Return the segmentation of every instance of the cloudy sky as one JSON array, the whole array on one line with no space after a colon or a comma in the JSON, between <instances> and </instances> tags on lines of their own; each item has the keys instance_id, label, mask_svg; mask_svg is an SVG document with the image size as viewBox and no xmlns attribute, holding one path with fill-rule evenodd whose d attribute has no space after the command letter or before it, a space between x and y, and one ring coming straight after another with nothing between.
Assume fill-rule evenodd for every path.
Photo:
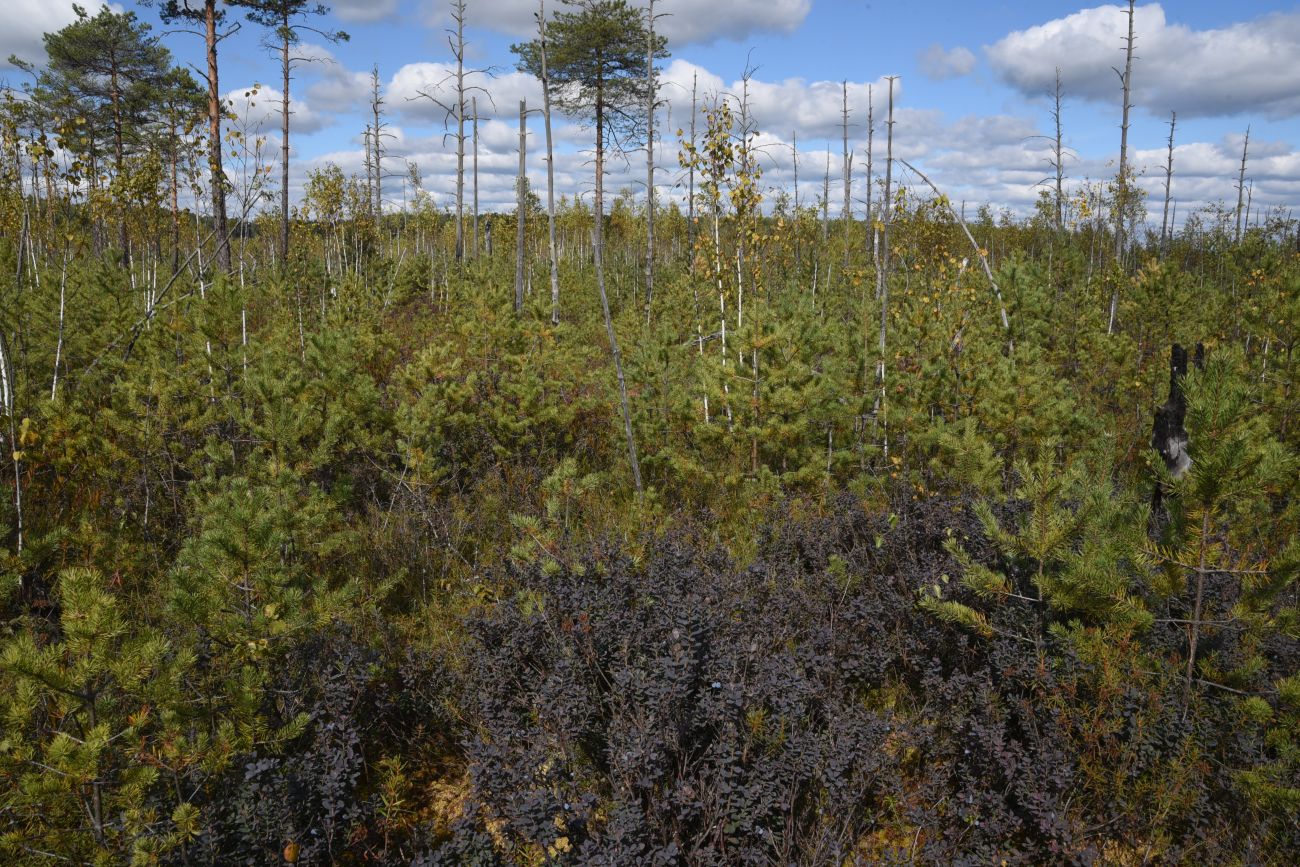
<instances>
[{"instance_id":1,"label":"cloudy sky","mask_svg":"<svg viewBox=\"0 0 1300 867\"><path fill-rule=\"evenodd\" d=\"M839 210L841 81L848 80L856 196L861 199L869 87L874 94L880 147L886 76L897 76L895 152L921 167L955 200L1028 210L1046 174L1051 86L1058 66L1065 85L1064 127L1072 182L1113 175L1118 154L1120 95L1114 65L1122 68L1125 16L1119 6L1048 0L1034 2L918 0L905 3L850 0L658 0L672 56L664 63L663 164L657 183L663 195L680 195L675 130L689 122L692 78L703 95L736 94L747 63L753 70L749 96L761 134L765 186L789 189L793 180L791 138L798 133L801 198L818 197L830 145L833 213ZM1174 191L1181 216L1214 202L1233 201L1243 133L1251 127L1249 175L1256 206L1300 206L1300 4L1270 0L1170 0L1137 6L1131 145L1142 185L1160 200L1169 114L1178 112ZM309 170L331 162L360 173L370 70L378 66L390 129L388 170L399 176L414 162L438 204L450 204L454 193L454 142L444 140L443 111L417 93L442 91L454 60L448 46L449 0L335 0L321 27L348 30L352 40L335 46L307 40L301 52L315 61L298 67L293 85L295 193ZM473 78L492 98L481 97L481 200L485 207L512 207L519 99L540 107L540 90L533 79L515 71L509 44L531 35L537 0L468 0L468 64L487 71ZM258 27L248 23L221 47L221 86L252 125L261 124L278 155L279 62L263 48ZM60 0L3 0L0 4L0 54L41 60L40 35L72 20L71 3ZM575 123L557 124L557 182L562 193L590 195L590 131ZM610 185L644 191L644 154L632 154L630 168L615 165ZM545 187L540 119L530 123L529 171L537 190ZM164 39L180 62L202 63L201 39L173 32ZM154 10L121 0L117 3L164 31ZM385 190L390 207L400 207L405 183L395 176ZM244 95L257 83L264 85L254 100ZM0 63L0 78L15 76Z\"/></svg>"}]
</instances>

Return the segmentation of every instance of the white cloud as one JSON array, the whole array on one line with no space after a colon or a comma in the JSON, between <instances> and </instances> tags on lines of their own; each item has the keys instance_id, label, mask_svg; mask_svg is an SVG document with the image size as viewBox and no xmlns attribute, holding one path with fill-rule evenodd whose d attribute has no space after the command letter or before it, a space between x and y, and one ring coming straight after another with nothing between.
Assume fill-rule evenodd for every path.
<instances>
[{"instance_id":1,"label":"white cloud","mask_svg":"<svg viewBox=\"0 0 1300 867\"><path fill-rule=\"evenodd\" d=\"M278 135L282 121L282 92L272 87L256 85L230 91L225 96L239 125L245 127L249 135L259 134ZM290 102L291 135L308 135L321 130L329 124L328 120L306 103L291 95Z\"/></svg>"},{"instance_id":2,"label":"white cloud","mask_svg":"<svg viewBox=\"0 0 1300 867\"><path fill-rule=\"evenodd\" d=\"M1029 214L1049 173L1043 119L1027 112L950 117L935 109L907 105L896 85L894 154L919 166L955 203L967 202L968 214L983 204ZM838 81L768 80L757 78L750 82L750 106L760 132L756 141L768 203L794 183L790 133L798 131L800 200L807 205L821 196L829 139L830 213L838 215L842 202L840 137L841 85ZM396 138L386 144L388 170L402 176L408 160L420 165L425 187L443 208L454 200L455 141L443 136L443 111L425 100L406 102L406 96L441 85L440 96L450 96L452 65L421 62L401 67L385 87ZM480 203L483 211L513 209L517 152L516 110L521 94L533 108L541 106L538 82L514 71L495 80L482 75L477 81L494 93L497 111L480 99ZM662 77L663 95L668 103L660 117L659 188L662 202L683 201L686 174L677 167L676 130L689 124L691 82L696 76L700 103L718 93L735 100L742 85L680 58L667 64ZM1239 134L1214 142L1190 141L1177 145L1174 188L1180 219L1216 201L1235 201L1234 183L1242 145ZM1300 154L1292 144L1261 134L1254 140L1247 174L1254 182L1255 209L1300 201ZM557 193L590 201L592 185L591 130L559 117L555 118ZM866 192L865 166L867 82L850 82L850 144L854 151L854 210L860 217ZM1132 152L1139 185L1148 192L1150 210L1157 220L1163 180L1163 147ZM612 197L625 188L643 196L644 161L634 154L628 160L610 159L606 188ZM1104 179L1114 173L1114 153L1085 153L1067 165L1067 188L1075 188L1085 179ZM364 173L359 134L343 149L293 167L297 186L308 168L334 160L350 173ZM528 173L536 191L546 189L541 118L529 120ZM876 181L884 176L886 83L874 80ZM925 199L931 194L918 179L896 164L894 180ZM395 177L384 185L391 208L402 202L402 181Z\"/></svg>"},{"instance_id":3,"label":"white cloud","mask_svg":"<svg viewBox=\"0 0 1300 867\"><path fill-rule=\"evenodd\" d=\"M937 41L921 52L918 58L919 69L923 75L932 80L939 81L962 77L970 73L977 65L977 58L969 49L959 46L949 50L945 49Z\"/></svg>"},{"instance_id":4,"label":"white cloud","mask_svg":"<svg viewBox=\"0 0 1300 867\"><path fill-rule=\"evenodd\" d=\"M843 102L843 84L839 81L808 81L802 78L768 81L755 77L748 82L748 107L758 130L784 135L793 130L808 138L840 138ZM736 80L728 84L720 77L704 68L681 59L670 62L661 77L663 99L669 101L674 124L679 127L689 123L692 76L698 74L697 95L701 106L718 95L731 98L734 113L744 88L744 81ZM881 125L888 84L883 78L870 82L849 80L847 84L851 139L865 138L869 99L875 102L877 129ZM901 98L902 84L895 82L895 99Z\"/></svg>"},{"instance_id":5,"label":"white cloud","mask_svg":"<svg viewBox=\"0 0 1300 867\"><path fill-rule=\"evenodd\" d=\"M411 120L442 124L446 111L422 93L449 105L455 102L455 65L446 63L419 62L407 64L400 68L388 84L386 96L389 106ZM543 104L540 83L530 75L515 70L493 77L480 73L466 78L465 88L476 88L466 94L466 100L477 96L479 117L517 117L519 100L526 99L530 107L538 108Z\"/></svg>"},{"instance_id":6,"label":"white cloud","mask_svg":"<svg viewBox=\"0 0 1300 867\"><path fill-rule=\"evenodd\" d=\"M0 5L0 68L9 68L8 59L11 54L30 62L43 63L45 59L42 37L46 32L56 32L76 20L72 0L4 0ZM83 2L89 13L93 15L102 4ZM119 13L124 11L119 4L108 4L112 10Z\"/></svg>"},{"instance_id":7,"label":"white cloud","mask_svg":"<svg viewBox=\"0 0 1300 867\"><path fill-rule=\"evenodd\" d=\"M1169 22L1161 4L1151 3L1136 9L1134 28L1137 37L1133 76L1133 103L1161 117L1173 110L1186 118L1260 113L1273 117L1291 117L1300 112L1300 11L1270 14L1216 29L1194 30L1185 25ZM1056 66L1061 68L1066 96L1118 103L1121 91L1113 68L1124 66L1123 41L1127 31L1127 14L1119 5L1106 5L1088 9L1010 34L986 49L990 61L1005 81L1027 95L1040 96L1052 89Z\"/></svg>"},{"instance_id":8,"label":"white cloud","mask_svg":"<svg viewBox=\"0 0 1300 867\"><path fill-rule=\"evenodd\" d=\"M371 73L354 71L341 64L326 47L313 43L304 43L298 47L297 56L308 62L296 67L298 73L313 76L317 79L306 88L306 95L314 104L322 106L324 110L336 113L354 110L366 104L371 92Z\"/></svg>"},{"instance_id":9,"label":"white cloud","mask_svg":"<svg viewBox=\"0 0 1300 867\"><path fill-rule=\"evenodd\" d=\"M333 0L330 6L335 15L344 22L371 23L394 17L398 9L398 0Z\"/></svg>"},{"instance_id":10,"label":"white cloud","mask_svg":"<svg viewBox=\"0 0 1300 867\"><path fill-rule=\"evenodd\" d=\"M812 0L712 0L706 3L695 0L658 0L655 12L664 16L658 19L657 30L667 38L670 50L690 44L706 44L721 39L743 40L759 33L791 33L801 25L811 9ZM535 15L538 8L537 0L471 0L466 6L467 26L491 29L514 37L529 38L536 32ZM446 27L451 23L449 0L425 0L426 21L433 26ZM547 2L548 15L562 8L558 0ZM637 0L634 5L641 7L642 3Z\"/></svg>"}]
</instances>

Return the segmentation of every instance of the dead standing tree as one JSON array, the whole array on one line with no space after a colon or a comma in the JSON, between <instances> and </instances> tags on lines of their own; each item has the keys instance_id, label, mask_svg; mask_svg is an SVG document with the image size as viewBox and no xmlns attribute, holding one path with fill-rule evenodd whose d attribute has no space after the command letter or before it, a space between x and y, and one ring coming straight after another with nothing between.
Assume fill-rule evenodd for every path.
<instances>
[{"instance_id":1,"label":"dead standing tree","mask_svg":"<svg viewBox=\"0 0 1300 867\"><path fill-rule=\"evenodd\" d=\"M1054 183L1054 213L1055 227L1059 231L1064 229L1064 171L1066 158L1075 156L1071 149L1063 145L1063 121L1062 117L1063 97L1063 89L1060 67L1056 67L1052 108L1050 112L1054 126L1054 134L1052 138L1052 155L1047 160L1048 165L1054 171L1051 179Z\"/></svg>"},{"instance_id":2,"label":"dead standing tree","mask_svg":"<svg viewBox=\"0 0 1300 867\"><path fill-rule=\"evenodd\" d=\"M852 223L852 165L853 155L849 145L849 113L847 80L842 80L842 138L843 202L841 218L843 222L844 243L843 266L846 270L849 265L850 244Z\"/></svg>"},{"instance_id":3,"label":"dead standing tree","mask_svg":"<svg viewBox=\"0 0 1300 867\"><path fill-rule=\"evenodd\" d=\"M464 235L465 146L466 142L465 122L468 99L478 92L491 98L486 89L480 86L466 84L466 79L474 75L487 74L487 69L465 69L465 56L467 43L464 35L467 5L465 0L451 0L451 18L455 26L448 30L448 43L456 64L456 70L434 85L433 91L417 89L416 96L408 99L426 98L444 111L444 124L449 125L454 118L456 126L456 133L447 133L456 140L457 158L456 197L456 230L455 257L458 263L463 261L465 252ZM447 101L434 94L441 91L444 85L454 81L454 101Z\"/></svg>"},{"instance_id":4,"label":"dead standing tree","mask_svg":"<svg viewBox=\"0 0 1300 867\"><path fill-rule=\"evenodd\" d=\"M518 151L519 163L516 181L516 263L514 297L514 310L516 314L522 313L524 301L526 236L527 188L526 166L527 134L526 120L527 110L526 100L521 99L519 104Z\"/></svg>"},{"instance_id":5,"label":"dead standing tree","mask_svg":"<svg viewBox=\"0 0 1300 867\"><path fill-rule=\"evenodd\" d=\"M1169 238L1170 226L1170 211L1174 153L1174 139L1176 123L1176 112L1171 112L1165 172L1164 199L1160 245L1162 256L1166 249Z\"/></svg>"},{"instance_id":6,"label":"dead standing tree","mask_svg":"<svg viewBox=\"0 0 1300 867\"><path fill-rule=\"evenodd\" d=\"M542 86L547 174L547 195L549 270L551 297L551 320L553 325L558 325L560 320L559 303L560 293L558 271L554 191L555 187L550 82L547 54L547 27L545 9L545 0L539 0L539 8L535 16L538 26L538 77Z\"/></svg>"},{"instance_id":7,"label":"dead standing tree","mask_svg":"<svg viewBox=\"0 0 1300 867\"><path fill-rule=\"evenodd\" d=\"M866 160L866 193L865 204L867 245L874 262L876 254L876 237L875 220L873 210L873 187L874 183L873 168L874 128L874 100L873 85L868 84L868 108Z\"/></svg>"},{"instance_id":8,"label":"dead standing tree","mask_svg":"<svg viewBox=\"0 0 1300 867\"><path fill-rule=\"evenodd\" d=\"M1242 222L1243 208L1246 184L1245 177L1247 166L1250 132L1250 127L1248 126L1244 135L1239 175L1236 187L1238 194L1236 213L1235 242L1240 243L1242 238Z\"/></svg>"},{"instance_id":9,"label":"dead standing tree","mask_svg":"<svg viewBox=\"0 0 1300 867\"><path fill-rule=\"evenodd\" d=\"M888 306L888 275L890 264L889 237L893 207L892 198L892 177L893 159L892 146L894 122L894 84L899 76L890 76L886 79L888 83L888 109L886 127L887 142L886 167L882 208L883 214L880 246L881 251L876 263L877 281L877 296L879 300L879 358L877 372L879 392L876 414L882 429L882 453L887 460L888 454L886 363Z\"/></svg>"},{"instance_id":10,"label":"dead standing tree","mask_svg":"<svg viewBox=\"0 0 1300 867\"><path fill-rule=\"evenodd\" d=\"M655 210L654 152L655 116L658 105L657 67L655 61L661 50L657 41L655 29L656 19L661 16L655 14L655 0L648 0L646 15L646 30L647 34L646 53L646 193L647 197L646 212L647 243L645 265L645 311L647 323L649 323L654 292L654 268L655 246L654 224Z\"/></svg>"},{"instance_id":11,"label":"dead standing tree","mask_svg":"<svg viewBox=\"0 0 1300 867\"><path fill-rule=\"evenodd\" d=\"M327 31L307 25L303 20L313 16L324 16L329 10L327 6L307 0L238 0L233 5L248 6L248 19L270 31L263 47L280 54L282 84L281 101L281 187L280 241L282 262L287 262L290 238L289 204L290 124L291 107L290 90L293 68L296 64L315 62L322 58L293 54L293 48L300 44L303 31L313 33L333 44L349 40L349 34L343 31Z\"/></svg>"},{"instance_id":12,"label":"dead standing tree","mask_svg":"<svg viewBox=\"0 0 1300 867\"><path fill-rule=\"evenodd\" d=\"M383 211L382 182L384 176L382 140L386 138L396 138L393 134L385 132L387 125L382 118L382 110L384 103L377 64L372 70L370 107L372 115L372 123L368 127L367 168L371 183L370 192L372 201L370 206L377 223L382 219Z\"/></svg>"},{"instance_id":13,"label":"dead standing tree","mask_svg":"<svg viewBox=\"0 0 1300 867\"><path fill-rule=\"evenodd\" d=\"M0 323L0 412L6 417L9 447L14 475L14 498L16 521L16 549L18 554L22 554L23 546L22 469L22 451L15 419L16 413L15 381L11 358L5 337L3 323ZM20 253L19 262L23 261Z\"/></svg>"},{"instance_id":14,"label":"dead standing tree","mask_svg":"<svg viewBox=\"0 0 1300 867\"><path fill-rule=\"evenodd\" d=\"M479 252L479 239L480 235L479 220L479 116L477 106L477 95L473 95L471 99L472 129L472 195L471 256L477 259Z\"/></svg>"},{"instance_id":15,"label":"dead standing tree","mask_svg":"<svg viewBox=\"0 0 1300 867\"><path fill-rule=\"evenodd\" d=\"M1128 132L1130 123L1131 99L1131 79L1134 41L1134 0L1129 0L1126 12L1128 19L1125 43L1125 66L1123 72L1113 68L1120 79L1122 87L1122 115L1119 165L1115 201L1114 252L1116 264L1122 264L1125 245L1125 221L1129 206ZM1107 335L1113 334L1117 315L1119 296L1119 284L1117 280L1112 292L1108 320Z\"/></svg>"}]
</instances>

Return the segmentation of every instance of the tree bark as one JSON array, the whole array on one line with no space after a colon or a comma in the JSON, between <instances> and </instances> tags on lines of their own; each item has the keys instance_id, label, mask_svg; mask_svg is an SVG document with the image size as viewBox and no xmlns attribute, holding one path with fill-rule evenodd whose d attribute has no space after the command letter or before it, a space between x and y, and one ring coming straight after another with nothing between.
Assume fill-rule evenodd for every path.
<instances>
[{"instance_id":1,"label":"tree bark","mask_svg":"<svg viewBox=\"0 0 1300 867\"><path fill-rule=\"evenodd\" d=\"M1122 264L1125 245L1125 219L1128 206L1128 138L1131 103L1131 78L1134 38L1134 0L1129 0L1127 12L1128 26L1125 47L1126 60L1124 72L1120 75L1122 84L1122 116L1119 167L1115 209L1114 252L1116 262ZM1119 284L1117 280L1112 292L1108 320L1108 335L1113 334L1116 321L1119 297Z\"/></svg>"},{"instance_id":2,"label":"tree bark","mask_svg":"<svg viewBox=\"0 0 1300 867\"><path fill-rule=\"evenodd\" d=\"M647 17L648 36L646 61L647 93L647 132L646 147L647 163L646 172L647 210L646 214L647 244L645 264L645 306L647 323L649 322L654 290L654 261L655 249L654 226L655 202L654 171L654 125L657 93L655 62L654 0L648 0Z\"/></svg>"},{"instance_id":3,"label":"tree bark","mask_svg":"<svg viewBox=\"0 0 1300 867\"><path fill-rule=\"evenodd\" d=\"M558 265L554 193L555 186L549 73L547 64L545 11L544 0L539 0L539 13L538 13L541 69L541 80L543 95L543 113L546 143L547 183L548 236L550 266L551 312L552 325L558 325L560 320Z\"/></svg>"},{"instance_id":4,"label":"tree bark","mask_svg":"<svg viewBox=\"0 0 1300 867\"><path fill-rule=\"evenodd\" d=\"M1236 210L1236 220L1235 239L1237 243L1241 242L1243 233L1242 226L1243 202L1245 187L1245 176L1247 165L1249 140L1250 136L1250 127L1248 126L1245 133L1237 188L1238 192L1238 198Z\"/></svg>"},{"instance_id":5,"label":"tree bark","mask_svg":"<svg viewBox=\"0 0 1300 867\"><path fill-rule=\"evenodd\" d=\"M888 309L889 305L888 274L890 263L889 233L891 224L892 208L892 138L894 122L894 102L893 93L896 76L890 76L887 80L889 84L887 124L887 156L884 192L881 248L877 266L877 291L880 307L879 334L879 361L877 375L880 390L877 416L880 420L883 432L882 447L884 456L888 458L886 362Z\"/></svg>"},{"instance_id":6,"label":"tree bark","mask_svg":"<svg viewBox=\"0 0 1300 867\"><path fill-rule=\"evenodd\" d=\"M287 268L290 242L289 207L290 120L291 40L290 19L286 5L281 23L282 29L281 38L282 92L281 195L280 241L282 266Z\"/></svg>"},{"instance_id":7,"label":"tree bark","mask_svg":"<svg viewBox=\"0 0 1300 867\"><path fill-rule=\"evenodd\" d=\"M1054 99L1052 115L1055 127L1054 146L1055 191L1055 222L1058 232L1064 228L1064 221L1063 162L1064 154L1062 120L1062 84L1060 70L1057 66L1055 76Z\"/></svg>"},{"instance_id":8,"label":"tree bark","mask_svg":"<svg viewBox=\"0 0 1300 867\"><path fill-rule=\"evenodd\" d=\"M1171 112L1171 119L1169 123L1169 132L1167 154L1165 188L1160 244L1162 256L1163 256L1168 244L1170 228L1170 210L1174 152L1174 139L1176 123L1176 112Z\"/></svg>"},{"instance_id":9,"label":"tree bark","mask_svg":"<svg viewBox=\"0 0 1300 867\"><path fill-rule=\"evenodd\" d=\"M626 387L624 371L607 295L603 261L603 182L604 160L604 130L605 110L602 85L598 82L595 109L596 142L595 163L595 187L593 244L594 260L597 282L607 334L615 367L631 470L636 494L640 498L643 488Z\"/></svg>"},{"instance_id":10,"label":"tree bark","mask_svg":"<svg viewBox=\"0 0 1300 867\"><path fill-rule=\"evenodd\" d=\"M209 130L209 163L212 207L216 233L216 266L223 272L229 272L231 265L231 256L225 194L225 177L222 165L221 108L218 74L218 38L216 30L217 0L205 0L204 14L207 67Z\"/></svg>"},{"instance_id":11,"label":"tree bark","mask_svg":"<svg viewBox=\"0 0 1300 867\"><path fill-rule=\"evenodd\" d=\"M847 80L842 80L842 136L843 158L843 202L842 213L844 241L843 266L847 269L849 262L849 252L852 222L852 204L851 200L852 182L852 154L849 148L848 128L849 124L849 114L847 94Z\"/></svg>"},{"instance_id":12,"label":"tree bark","mask_svg":"<svg viewBox=\"0 0 1300 867\"><path fill-rule=\"evenodd\" d=\"M690 274L694 276L695 264L695 257L694 253L696 232L695 194L695 159L692 159L688 170L688 217L687 236L690 259ZM693 155L696 143L696 122L698 111L697 99L698 71L693 73L690 130L690 142Z\"/></svg>"},{"instance_id":13,"label":"tree bark","mask_svg":"<svg viewBox=\"0 0 1300 867\"><path fill-rule=\"evenodd\" d=\"M456 79L457 160L456 199L456 231L455 254L458 263L463 261L465 248L464 243L464 174L465 140L464 124L465 116L464 59L464 46L465 0L455 0L453 7L453 17L456 23L456 41L454 49L457 64Z\"/></svg>"},{"instance_id":14,"label":"tree bark","mask_svg":"<svg viewBox=\"0 0 1300 867\"><path fill-rule=\"evenodd\" d=\"M524 298L526 227L527 196L526 190L526 100L520 100L519 109L519 168L516 182L517 202L516 261L514 297L514 309L516 314L522 313Z\"/></svg>"},{"instance_id":15,"label":"tree bark","mask_svg":"<svg viewBox=\"0 0 1300 867\"><path fill-rule=\"evenodd\" d=\"M477 96L472 96L471 100L472 128L472 231L471 255L477 259L479 251L479 140L477 104Z\"/></svg>"}]
</instances>

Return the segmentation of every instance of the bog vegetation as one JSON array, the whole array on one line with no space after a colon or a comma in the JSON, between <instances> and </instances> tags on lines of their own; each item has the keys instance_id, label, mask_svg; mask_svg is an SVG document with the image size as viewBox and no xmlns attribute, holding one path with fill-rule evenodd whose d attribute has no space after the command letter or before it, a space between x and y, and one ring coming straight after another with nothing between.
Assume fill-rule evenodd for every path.
<instances>
[{"instance_id":1,"label":"bog vegetation","mask_svg":"<svg viewBox=\"0 0 1300 867\"><path fill-rule=\"evenodd\" d=\"M46 38L48 59L0 104L0 529L0 859L9 864L416 864L1291 863L1300 847L1299 543L1300 243L1295 222L1221 207L1151 231L1131 179L1050 187L1030 218L957 208L890 152L889 94L876 94L874 149L847 209L767 190L745 97L700 96L699 129L660 130L648 176L690 178L684 205L621 191L580 202L521 188L514 213L471 214L461 182L451 208L422 194L398 208L380 189L391 169L377 89L366 178L324 168L286 211L263 140L221 111L216 47L232 16L250 6L285 60L318 7L292 2L160 3L163 16L208 33L208 88L198 85L139 18L103 9ZM645 138L662 44L644 11L610 0L561 6L518 59L555 89L555 106L626 143ZM472 77L464 69L445 105L462 159L473 146Z\"/></svg>"}]
</instances>

